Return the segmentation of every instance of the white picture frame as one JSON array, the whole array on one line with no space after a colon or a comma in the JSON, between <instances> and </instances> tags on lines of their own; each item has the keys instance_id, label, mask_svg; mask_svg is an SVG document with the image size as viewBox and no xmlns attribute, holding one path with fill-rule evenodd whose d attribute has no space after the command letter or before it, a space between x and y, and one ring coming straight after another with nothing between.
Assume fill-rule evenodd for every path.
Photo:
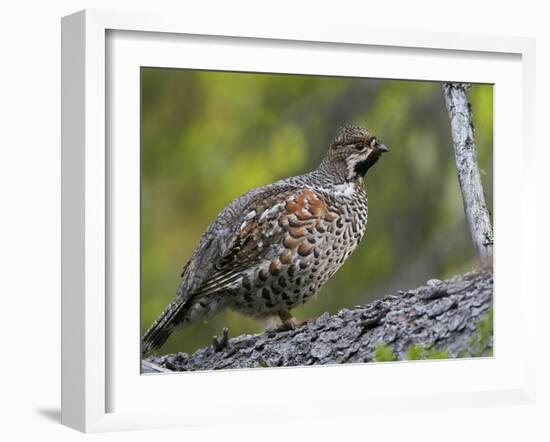
<instances>
[{"instance_id":1,"label":"white picture frame","mask_svg":"<svg viewBox=\"0 0 550 442\"><path fill-rule=\"evenodd\" d=\"M532 137L535 89L535 51L533 39L408 31L397 33L359 26L335 26L331 29L280 24L250 23L245 27L187 17L169 17L88 9L62 19L62 424L87 432L209 424L212 420L228 423L293 418L298 413L275 396L281 385L299 385L310 407L300 409L301 418L428 409L532 403L535 389L534 358L513 359L513 347L521 342L523 354L533 354L535 323L522 313L535 304L534 269L528 265L528 256L536 256L534 177L528 173L534 150ZM313 53L325 51L343 59L361 51L387 58L378 71L368 70L370 76L388 77L392 68L397 78L425 79L427 67L432 80L495 82L495 328L495 358L414 363L364 364L336 367L321 367L147 376L139 376L139 354L132 345L139 347L139 330L120 312L135 313L135 297L115 296L121 292L119 273L112 274L120 252L132 263L139 254L139 242L128 252L112 246L123 236L113 213L135 214L135 198L122 198L117 192L135 192L136 172L132 151L110 150L109 146L127 142L134 147L140 132L135 133L135 88L122 94L113 106L112 85L129 73L133 76L143 57L150 55L149 62L181 67L182 60L165 61L181 53L173 49L186 43L190 39L204 50L187 48L203 61L194 63L197 68L213 67L240 70L253 69L239 51L275 49L271 57L264 57L264 69L277 73L277 52L298 51L301 56L286 72L320 73ZM514 143L521 146L521 160L506 155L509 140L502 137L504 128L511 123L521 126ZM513 188L503 179L506 172L519 164L524 184ZM337 63L333 71L323 68L323 73L333 75L361 75L362 69ZM522 207L507 214L499 200L505 192ZM185 388L186 403L170 401L167 392ZM409 72L400 71L398 57L409 57ZM430 385L419 390L411 379L431 379ZM449 78L449 60L461 60L461 64ZM129 184L124 190L117 183L122 173ZM120 102L130 106L129 111L118 115ZM513 290L516 296L513 305L505 294ZM219 58L206 57L208 50L218 51ZM511 333L510 317L521 332ZM330 386L337 382L340 388L320 389L319 385ZM139 279L127 291L135 294ZM130 90L136 80L127 77ZM453 385L446 385L443 379L454 379ZM491 67L492 59L504 64Z\"/></svg>"}]
</instances>

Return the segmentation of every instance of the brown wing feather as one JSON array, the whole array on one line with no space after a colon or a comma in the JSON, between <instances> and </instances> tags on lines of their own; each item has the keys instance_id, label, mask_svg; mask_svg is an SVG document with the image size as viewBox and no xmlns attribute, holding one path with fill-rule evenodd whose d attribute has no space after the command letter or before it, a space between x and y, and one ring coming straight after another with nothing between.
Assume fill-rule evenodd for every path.
<instances>
[{"instance_id":1,"label":"brown wing feather","mask_svg":"<svg viewBox=\"0 0 550 442\"><path fill-rule=\"evenodd\" d=\"M276 235L269 238L262 237L262 233L266 223L276 223L280 213L274 209L271 215L265 216L265 211L271 209L280 203L299 191L295 188L269 189L254 196L249 202L241 213L239 219L235 220L235 227L224 248L219 250L218 258L213 261L213 268L211 272L193 293L194 295L211 293L223 289L226 285L239 277L241 271L249 267L252 263L260 261L269 250L270 244L281 240ZM261 239L262 246L258 247Z\"/></svg>"},{"instance_id":2,"label":"brown wing feather","mask_svg":"<svg viewBox=\"0 0 550 442\"><path fill-rule=\"evenodd\" d=\"M202 295L221 290L230 283L238 279L241 271L247 268L252 264L263 260L270 251L272 244L287 240L292 243L291 249L300 253L309 253L313 246L302 242L306 229L319 228L321 219L331 222L339 215L329 208L322 195L310 189L289 188L283 191L279 190L261 193L251 200L241 216L244 220L238 227L228 241L226 247L214 264L215 270L199 287L193 295ZM277 234L265 237L266 225L276 223L278 227ZM251 213L255 215L246 216Z\"/></svg>"}]
</instances>

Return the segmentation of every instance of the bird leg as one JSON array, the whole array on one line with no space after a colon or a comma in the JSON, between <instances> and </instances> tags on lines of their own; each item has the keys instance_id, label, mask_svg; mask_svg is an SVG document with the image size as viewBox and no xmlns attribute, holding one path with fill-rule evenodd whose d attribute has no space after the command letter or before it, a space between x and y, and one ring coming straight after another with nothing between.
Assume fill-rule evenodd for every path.
<instances>
[{"instance_id":1,"label":"bird leg","mask_svg":"<svg viewBox=\"0 0 550 442\"><path fill-rule=\"evenodd\" d=\"M272 315L266 316L260 318L263 327L266 332L275 333L286 331L293 330L301 326L307 322L303 320L299 320L291 315L287 310Z\"/></svg>"},{"instance_id":2,"label":"bird leg","mask_svg":"<svg viewBox=\"0 0 550 442\"><path fill-rule=\"evenodd\" d=\"M271 315L259 317L258 318L265 332L272 332L278 330L282 325L282 321L278 314L274 314L276 315Z\"/></svg>"},{"instance_id":3,"label":"bird leg","mask_svg":"<svg viewBox=\"0 0 550 442\"><path fill-rule=\"evenodd\" d=\"M304 320L300 320L294 317L286 310L279 312L279 316L281 324L275 331L284 331L293 330L300 327L308 321Z\"/></svg>"},{"instance_id":4,"label":"bird leg","mask_svg":"<svg viewBox=\"0 0 550 442\"><path fill-rule=\"evenodd\" d=\"M303 320L299 320L295 318L292 318L291 320L283 322L278 328L273 331L278 332L280 332L294 330L298 328L307 322L307 321Z\"/></svg>"},{"instance_id":5,"label":"bird leg","mask_svg":"<svg viewBox=\"0 0 550 442\"><path fill-rule=\"evenodd\" d=\"M292 330L296 329L307 323L307 320L300 320L294 317L293 317L287 321L283 322L282 326L280 326L284 329L287 329Z\"/></svg>"}]
</instances>

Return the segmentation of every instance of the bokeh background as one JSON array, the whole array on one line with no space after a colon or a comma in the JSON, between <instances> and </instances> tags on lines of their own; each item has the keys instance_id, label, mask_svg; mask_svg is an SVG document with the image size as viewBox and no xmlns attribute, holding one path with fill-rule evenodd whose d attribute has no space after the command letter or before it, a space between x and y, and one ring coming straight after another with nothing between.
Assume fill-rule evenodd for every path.
<instances>
[{"instance_id":1,"label":"bokeh background","mask_svg":"<svg viewBox=\"0 0 550 442\"><path fill-rule=\"evenodd\" d=\"M369 210L367 233L357 250L315 298L293 312L299 319L312 318L326 312L334 313L343 308L363 304L399 289L413 288L431 278L443 278L475 268L477 261L466 223L454 162L449 122L439 82L200 71L173 69L141 68L141 87L142 208L141 215L141 330L143 334L175 295L181 270L207 226L230 201L251 189L316 168L339 127L348 122L366 126L390 147L390 151L366 176ZM468 94L472 105L480 168L488 205L492 214L493 90L492 85L472 85ZM228 311L209 320L174 333L159 352L192 351L211 343L212 338L228 325L230 336L262 331L253 319Z\"/></svg>"}]
</instances>

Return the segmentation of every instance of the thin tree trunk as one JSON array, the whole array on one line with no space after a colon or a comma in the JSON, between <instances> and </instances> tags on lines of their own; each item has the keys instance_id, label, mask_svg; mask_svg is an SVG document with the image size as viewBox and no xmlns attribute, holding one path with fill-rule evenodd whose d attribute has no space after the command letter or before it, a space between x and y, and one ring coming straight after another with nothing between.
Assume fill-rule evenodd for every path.
<instances>
[{"instance_id":1,"label":"thin tree trunk","mask_svg":"<svg viewBox=\"0 0 550 442\"><path fill-rule=\"evenodd\" d=\"M443 93L449 116L451 126L457 173L463 198L464 208L472 239L482 266L491 266L493 251L493 231L489 212L486 204L478 166L471 107L467 97L466 91L469 85L462 83L443 83Z\"/></svg>"}]
</instances>

